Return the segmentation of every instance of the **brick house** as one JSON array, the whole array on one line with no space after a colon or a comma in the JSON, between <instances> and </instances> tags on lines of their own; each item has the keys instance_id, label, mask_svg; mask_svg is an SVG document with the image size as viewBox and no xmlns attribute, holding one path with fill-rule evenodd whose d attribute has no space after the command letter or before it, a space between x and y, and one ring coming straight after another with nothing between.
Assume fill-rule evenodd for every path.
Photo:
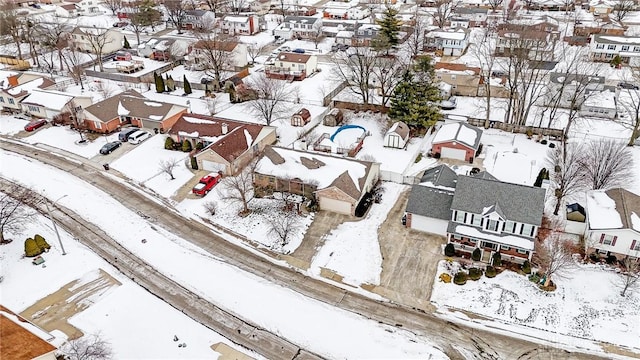
<instances>
[{"instance_id":1,"label":"brick house","mask_svg":"<svg viewBox=\"0 0 640 360\"><path fill-rule=\"evenodd\" d=\"M183 113L167 133L176 142L182 142L186 140L191 142L192 148L196 148L198 143L202 143L203 148L194 155L199 169L215 172L219 171L226 175L234 175L241 170L263 150L265 146L276 142L276 132L275 127L226 119L203 115Z\"/></svg>"},{"instance_id":2,"label":"brick house","mask_svg":"<svg viewBox=\"0 0 640 360\"><path fill-rule=\"evenodd\" d=\"M289 52L280 52L277 56L273 64L265 66L265 72L268 78L295 80L303 80L317 70L317 57L314 55Z\"/></svg>"},{"instance_id":3,"label":"brick house","mask_svg":"<svg viewBox=\"0 0 640 360\"><path fill-rule=\"evenodd\" d=\"M380 164L372 162L343 158L291 149L272 146L265 147L264 155L259 161L254 172L254 187L260 191L267 193L274 192L283 192L300 195L317 201L320 209L347 215L355 215L357 207L366 194L370 192L379 179Z\"/></svg>"},{"instance_id":4,"label":"brick house","mask_svg":"<svg viewBox=\"0 0 640 360\"><path fill-rule=\"evenodd\" d=\"M438 130L432 141L432 146L431 151L434 156L472 162L476 155L480 147L480 141L482 134L482 130L464 122L453 122L441 126Z\"/></svg>"},{"instance_id":5,"label":"brick house","mask_svg":"<svg viewBox=\"0 0 640 360\"><path fill-rule=\"evenodd\" d=\"M588 191L586 206L587 220L585 237L586 253L595 253L602 257L614 256L619 260L629 257L636 259L640 258L640 196L636 194L621 188L617 188L606 191L596 190Z\"/></svg>"},{"instance_id":6,"label":"brick house","mask_svg":"<svg viewBox=\"0 0 640 360\"><path fill-rule=\"evenodd\" d=\"M163 131L169 130L182 114L187 113L187 107L148 99L134 90L129 90L111 97L85 108L83 112L85 125L90 130L101 133L110 133L117 130L123 125L130 124L141 128L152 129L157 129Z\"/></svg>"}]
</instances>

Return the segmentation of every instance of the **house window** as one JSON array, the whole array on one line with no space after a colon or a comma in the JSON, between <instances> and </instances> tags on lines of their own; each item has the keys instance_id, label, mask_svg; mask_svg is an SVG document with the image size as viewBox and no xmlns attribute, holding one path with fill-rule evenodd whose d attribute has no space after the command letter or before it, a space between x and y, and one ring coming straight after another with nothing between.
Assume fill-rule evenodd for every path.
<instances>
[{"instance_id":1,"label":"house window","mask_svg":"<svg viewBox=\"0 0 640 360\"><path fill-rule=\"evenodd\" d=\"M632 243L631 250L636 251L640 251L640 241L636 240L633 240Z\"/></svg>"},{"instance_id":2,"label":"house window","mask_svg":"<svg viewBox=\"0 0 640 360\"><path fill-rule=\"evenodd\" d=\"M597 44L596 47L596 49L604 49L605 47L605 45L603 44Z\"/></svg>"},{"instance_id":3,"label":"house window","mask_svg":"<svg viewBox=\"0 0 640 360\"><path fill-rule=\"evenodd\" d=\"M30 112L39 112L39 107L30 105L28 105L28 108Z\"/></svg>"},{"instance_id":4,"label":"house window","mask_svg":"<svg viewBox=\"0 0 640 360\"><path fill-rule=\"evenodd\" d=\"M634 46L633 51L636 52L640 52L640 46Z\"/></svg>"},{"instance_id":5,"label":"house window","mask_svg":"<svg viewBox=\"0 0 640 360\"><path fill-rule=\"evenodd\" d=\"M456 211L455 214L455 219L454 217L455 222L464 223L465 219L465 217L466 213L462 211Z\"/></svg>"},{"instance_id":6,"label":"house window","mask_svg":"<svg viewBox=\"0 0 640 360\"><path fill-rule=\"evenodd\" d=\"M14 99L10 98L8 98L8 100L9 104L13 104L11 105L15 104Z\"/></svg>"},{"instance_id":7,"label":"house window","mask_svg":"<svg viewBox=\"0 0 640 360\"><path fill-rule=\"evenodd\" d=\"M613 236L609 235L605 235L602 242L605 245L612 245L613 243Z\"/></svg>"},{"instance_id":8,"label":"house window","mask_svg":"<svg viewBox=\"0 0 640 360\"><path fill-rule=\"evenodd\" d=\"M505 250L506 251L510 250L510 246L505 245L501 245L500 248L501 250Z\"/></svg>"},{"instance_id":9,"label":"house window","mask_svg":"<svg viewBox=\"0 0 640 360\"><path fill-rule=\"evenodd\" d=\"M477 241L477 239L471 238L469 240L470 242L475 244Z\"/></svg>"},{"instance_id":10,"label":"house window","mask_svg":"<svg viewBox=\"0 0 640 360\"><path fill-rule=\"evenodd\" d=\"M0 103L4 103L5 102L3 97L0 97Z\"/></svg>"},{"instance_id":11,"label":"house window","mask_svg":"<svg viewBox=\"0 0 640 360\"><path fill-rule=\"evenodd\" d=\"M275 183L275 179L276 178L272 177L267 178L269 179L269 183Z\"/></svg>"},{"instance_id":12,"label":"house window","mask_svg":"<svg viewBox=\"0 0 640 360\"><path fill-rule=\"evenodd\" d=\"M454 234L453 237L455 240L461 240L462 238L460 235Z\"/></svg>"},{"instance_id":13,"label":"house window","mask_svg":"<svg viewBox=\"0 0 640 360\"><path fill-rule=\"evenodd\" d=\"M94 125L96 129L101 129L101 122L97 121L94 121Z\"/></svg>"},{"instance_id":14,"label":"house window","mask_svg":"<svg viewBox=\"0 0 640 360\"><path fill-rule=\"evenodd\" d=\"M499 228L499 221L497 220L489 220L487 224L486 230L497 232Z\"/></svg>"},{"instance_id":15,"label":"house window","mask_svg":"<svg viewBox=\"0 0 640 360\"><path fill-rule=\"evenodd\" d=\"M528 252L526 250L518 249L517 248L517 253L526 255Z\"/></svg>"},{"instance_id":16,"label":"house window","mask_svg":"<svg viewBox=\"0 0 640 360\"><path fill-rule=\"evenodd\" d=\"M628 45L624 45L624 47L623 45L621 51L629 51L629 47L630 48Z\"/></svg>"},{"instance_id":17,"label":"house window","mask_svg":"<svg viewBox=\"0 0 640 360\"><path fill-rule=\"evenodd\" d=\"M475 214L474 216L473 214L472 225L480 227L482 224L482 216Z\"/></svg>"},{"instance_id":18,"label":"house window","mask_svg":"<svg viewBox=\"0 0 640 360\"><path fill-rule=\"evenodd\" d=\"M522 235L529 236L533 236L534 228L536 228L532 225L528 224L523 224L520 233Z\"/></svg>"},{"instance_id":19,"label":"house window","mask_svg":"<svg viewBox=\"0 0 640 360\"><path fill-rule=\"evenodd\" d=\"M456 80L456 75L451 75L451 80Z\"/></svg>"},{"instance_id":20,"label":"house window","mask_svg":"<svg viewBox=\"0 0 640 360\"><path fill-rule=\"evenodd\" d=\"M504 230L505 232L514 233L515 233L515 231L516 223L512 221L506 221L505 227Z\"/></svg>"},{"instance_id":21,"label":"house window","mask_svg":"<svg viewBox=\"0 0 640 360\"><path fill-rule=\"evenodd\" d=\"M611 44L607 46L607 50L614 50L616 49L616 45L612 44Z\"/></svg>"}]
</instances>

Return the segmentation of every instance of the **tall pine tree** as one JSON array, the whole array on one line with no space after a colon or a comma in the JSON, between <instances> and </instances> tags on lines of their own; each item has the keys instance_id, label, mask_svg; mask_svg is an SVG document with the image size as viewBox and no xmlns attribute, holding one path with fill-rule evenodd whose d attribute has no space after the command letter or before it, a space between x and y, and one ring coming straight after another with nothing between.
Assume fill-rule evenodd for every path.
<instances>
[{"instance_id":1,"label":"tall pine tree","mask_svg":"<svg viewBox=\"0 0 640 360\"><path fill-rule=\"evenodd\" d=\"M129 49L131 48L130 44L128 40L125 35L123 45L124 50L125 49Z\"/></svg>"},{"instance_id":2,"label":"tall pine tree","mask_svg":"<svg viewBox=\"0 0 640 360\"><path fill-rule=\"evenodd\" d=\"M387 49L398 44L399 42L399 35L401 22L396 17L399 11L388 5L387 5L383 14L383 18L377 22L380 27L380 38L377 42L382 45L383 43L388 45Z\"/></svg>"},{"instance_id":3,"label":"tall pine tree","mask_svg":"<svg viewBox=\"0 0 640 360\"><path fill-rule=\"evenodd\" d=\"M161 75L159 75L155 72L154 71L154 76L156 89L157 93L161 93L165 92L165 86L164 81Z\"/></svg>"},{"instance_id":4,"label":"tall pine tree","mask_svg":"<svg viewBox=\"0 0 640 360\"><path fill-rule=\"evenodd\" d=\"M186 79L186 75L183 75L183 83L184 93L187 94L191 94L192 92L191 86L187 78Z\"/></svg>"}]
</instances>

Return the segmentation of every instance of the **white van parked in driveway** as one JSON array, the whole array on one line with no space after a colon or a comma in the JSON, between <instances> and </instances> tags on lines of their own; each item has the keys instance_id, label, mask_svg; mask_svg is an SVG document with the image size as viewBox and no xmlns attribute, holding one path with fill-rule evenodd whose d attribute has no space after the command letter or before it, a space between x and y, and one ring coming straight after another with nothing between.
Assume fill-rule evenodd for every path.
<instances>
[{"instance_id":1,"label":"white van parked in driveway","mask_svg":"<svg viewBox=\"0 0 640 360\"><path fill-rule=\"evenodd\" d=\"M141 130L135 132L128 137L128 142L131 144L136 145L151 137L151 134L145 131Z\"/></svg>"}]
</instances>

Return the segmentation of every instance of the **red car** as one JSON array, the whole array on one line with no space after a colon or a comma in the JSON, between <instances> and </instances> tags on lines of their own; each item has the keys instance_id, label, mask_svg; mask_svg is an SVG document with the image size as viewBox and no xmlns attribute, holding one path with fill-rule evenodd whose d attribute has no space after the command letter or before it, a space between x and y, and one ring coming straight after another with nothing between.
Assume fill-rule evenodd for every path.
<instances>
[{"instance_id":1,"label":"red car","mask_svg":"<svg viewBox=\"0 0 640 360\"><path fill-rule=\"evenodd\" d=\"M29 122L26 126L25 124L24 130L30 132L35 130L45 125L46 125L47 121L46 119L40 119Z\"/></svg>"},{"instance_id":2,"label":"red car","mask_svg":"<svg viewBox=\"0 0 640 360\"><path fill-rule=\"evenodd\" d=\"M193 194L201 196L205 196L221 179L221 175L219 174L212 173L201 178L198 184L195 185L192 190Z\"/></svg>"}]
</instances>

